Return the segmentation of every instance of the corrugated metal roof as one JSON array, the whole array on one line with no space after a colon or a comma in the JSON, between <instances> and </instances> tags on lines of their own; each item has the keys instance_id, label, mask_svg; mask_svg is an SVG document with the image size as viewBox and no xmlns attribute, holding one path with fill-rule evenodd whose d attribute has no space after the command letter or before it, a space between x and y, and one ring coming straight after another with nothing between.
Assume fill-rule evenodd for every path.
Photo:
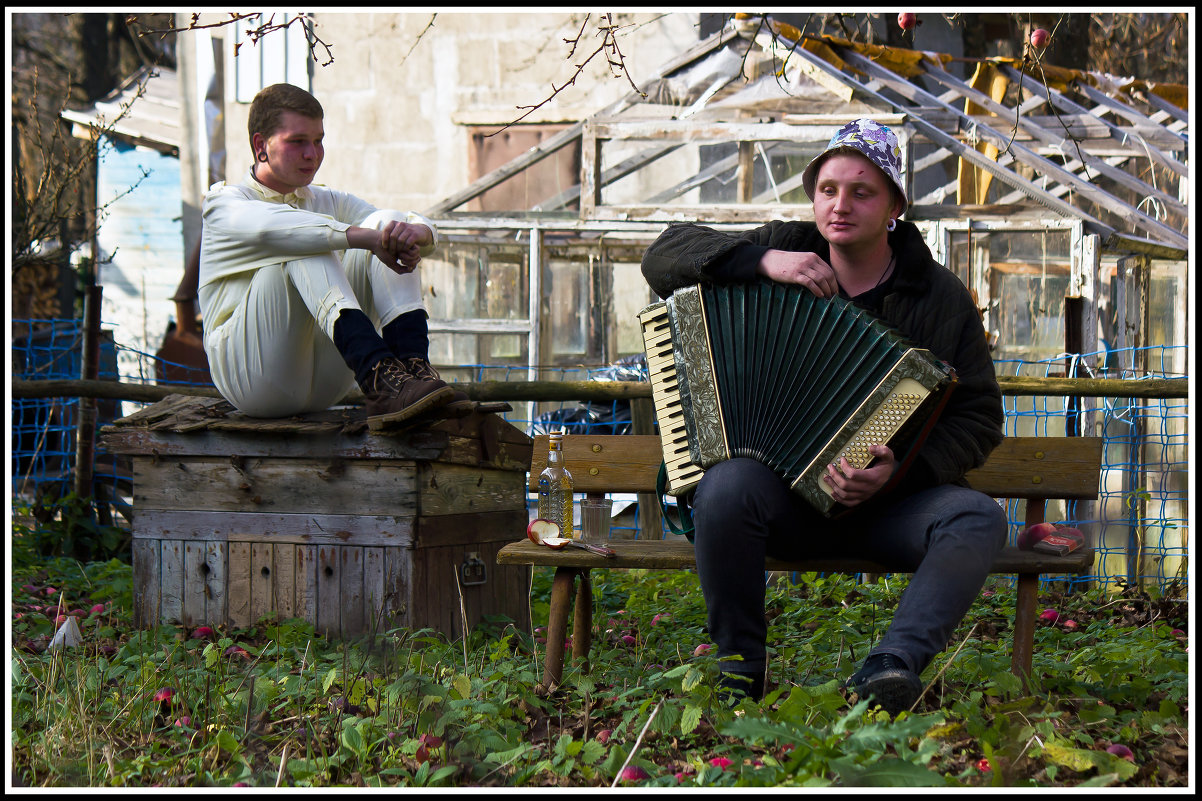
<instances>
[{"instance_id":1,"label":"corrugated metal roof","mask_svg":"<svg viewBox=\"0 0 1202 801\"><path fill-rule=\"evenodd\" d=\"M162 67L144 67L128 79L122 86L88 108L63 111L61 116L77 126L76 136L89 139L92 130L100 130L109 136L119 138L132 144L148 147L170 155L178 156L182 137L179 86L176 70ZM77 130L80 125L86 130Z\"/></svg>"}]
</instances>

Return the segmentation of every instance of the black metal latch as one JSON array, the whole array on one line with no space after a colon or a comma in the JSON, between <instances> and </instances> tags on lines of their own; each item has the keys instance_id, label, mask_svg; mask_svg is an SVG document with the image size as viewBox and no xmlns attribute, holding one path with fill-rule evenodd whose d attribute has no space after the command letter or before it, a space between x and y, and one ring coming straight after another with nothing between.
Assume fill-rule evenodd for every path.
<instances>
[{"instance_id":1,"label":"black metal latch","mask_svg":"<svg viewBox=\"0 0 1202 801\"><path fill-rule=\"evenodd\" d=\"M487 580L485 563L480 559L477 552L469 552L459 567L460 582L462 586L470 586L484 584Z\"/></svg>"}]
</instances>

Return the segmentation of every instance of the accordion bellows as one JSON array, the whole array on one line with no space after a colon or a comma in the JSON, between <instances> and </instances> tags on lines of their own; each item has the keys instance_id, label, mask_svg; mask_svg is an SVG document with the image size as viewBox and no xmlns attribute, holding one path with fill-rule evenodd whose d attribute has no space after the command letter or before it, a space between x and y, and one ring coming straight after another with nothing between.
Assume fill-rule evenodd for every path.
<instances>
[{"instance_id":1,"label":"accordion bellows","mask_svg":"<svg viewBox=\"0 0 1202 801\"><path fill-rule=\"evenodd\" d=\"M912 439L915 430L932 421L955 383L954 371L928 351L914 345L870 313L842 298L819 299L802 286L762 282L721 286L698 285L677 290L669 300L649 306L639 313L667 473L667 493L678 496L692 489L709 466L734 457L750 457L763 462L822 513L830 517L840 510L822 477L826 466L844 456L853 467L862 468L870 462L869 445Z\"/></svg>"}]
</instances>

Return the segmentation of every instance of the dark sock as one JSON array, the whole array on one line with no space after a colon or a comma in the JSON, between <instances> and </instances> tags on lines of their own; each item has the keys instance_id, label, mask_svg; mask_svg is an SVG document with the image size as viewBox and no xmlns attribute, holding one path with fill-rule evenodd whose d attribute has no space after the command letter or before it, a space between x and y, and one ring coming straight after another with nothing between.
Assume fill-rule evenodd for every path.
<instances>
[{"instance_id":1,"label":"dark sock","mask_svg":"<svg viewBox=\"0 0 1202 801\"><path fill-rule=\"evenodd\" d=\"M350 369L354 372L356 380L362 388L377 363L382 359L393 355L365 313L359 309L347 308L342 310L334 324L333 333L334 343Z\"/></svg>"},{"instance_id":2,"label":"dark sock","mask_svg":"<svg viewBox=\"0 0 1202 801\"><path fill-rule=\"evenodd\" d=\"M424 309L417 309L400 315L383 327L382 334L384 342L394 356L401 359L417 356L427 360L429 347L427 313Z\"/></svg>"}]
</instances>

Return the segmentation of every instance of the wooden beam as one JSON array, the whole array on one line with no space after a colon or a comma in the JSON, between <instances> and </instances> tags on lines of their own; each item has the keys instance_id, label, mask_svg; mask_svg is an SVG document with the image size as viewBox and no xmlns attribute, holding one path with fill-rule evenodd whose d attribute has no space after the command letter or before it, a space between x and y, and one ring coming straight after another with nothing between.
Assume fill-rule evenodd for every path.
<instances>
[{"instance_id":1,"label":"wooden beam","mask_svg":"<svg viewBox=\"0 0 1202 801\"><path fill-rule=\"evenodd\" d=\"M998 145L1003 150L1009 149L1018 160L1040 173L1055 180L1072 185L1080 195L1107 209L1125 221L1141 225L1157 233L1169 244L1186 246L1188 240L1182 233L1160 223L1058 165L1020 144L1001 132L987 125L976 123L976 134ZM891 89L912 102L937 103L936 99L923 89L851 50L845 50L842 54L850 64L880 79ZM1004 169L999 175L1005 182L1025 192L1069 217L1078 218L1091 225L1104 225L1080 208L1067 203L1038 188L1030 181ZM1107 238L1114 229L1105 225L1106 230L1094 231ZM896 102L877 95L882 100L896 106ZM980 160L987 163L993 162L977 153ZM966 115L961 115L963 123L968 123ZM986 102L993 103L990 99L981 95ZM966 149L973 154L976 149Z\"/></svg>"},{"instance_id":2,"label":"wooden beam","mask_svg":"<svg viewBox=\"0 0 1202 801\"><path fill-rule=\"evenodd\" d=\"M914 116L913 125L935 143L947 148L960 157L990 172L1007 184L1018 189L1032 199L1065 217L1082 219L1097 232L1107 238L1114 229L1080 209L1049 194L1015 173L1002 167L992 160L952 136L946 134L920 117ZM858 89L884 105L902 110L908 110L905 106L866 86L822 59L809 53L803 49L797 49L794 55L813 61L817 66ZM899 77L893 76L891 80L908 100L921 93L925 99L963 118L963 114ZM1008 139L993 131L993 136L1004 148ZM870 61L860 60L869 69L876 67ZM1035 162L1046 161L1032 153ZM849 51L848 55L853 57L859 55Z\"/></svg>"},{"instance_id":3,"label":"wooden beam","mask_svg":"<svg viewBox=\"0 0 1202 801\"><path fill-rule=\"evenodd\" d=\"M933 80L958 91L968 100L1004 118L1008 115L1017 115L1017 126L1046 145L1059 150L1065 141L1065 135L1058 135L1045 129L1026 114L1018 113L966 84L937 66L929 65L926 72ZM1075 156L1081 163L1142 196L1154 197L1183 214L1188 214L1187 208L1181 202L1135 176L1110 165L1094 156L1078 143L1078 147L1062 149L1062 154L1066 159ZM1105 205L1120 216L1131 215L1130 220L1138 223L1148 230L1159 231L1165 236L1179 232L1140 212L1129 204L1113 197L1112 202L1122 206ZM1079 182L1097 188L1096 183L1076 175L1066 166L1066 171L1075 176ZM1048 96L1046 92L1039 91L1034 94L1041 102L1047 102Z\"/></svg>"},{"instance_id":4,"label":"wooden beam","mask_svg":"<svg viewBox=\"0 0 1202 801\"><path fill-rule=\"evenodd\" d=\"M473 199L581 137L584 126L584 120L553 136L497 169L474 181L462 190L446 198L423 212L426 217L439 217ZM725 29L676 57L661 69L657 78L662 78L692 63L738 36L732 29ZM631 91L614 103L602 109L596 116L614 115L637 103L643 97L638 91Z\"/></svg>"},{"instance_id":5,"label":"wooden beam","mask_svg":"<svg viewBox=\"0 0 1202 801\"><path fill-rule=\"evenodd\" d=\"M648 382L608 381L500 381L456 382L452 384L476 401L587 401L604 402L651 397L651 386ZM1161 399L1190 397L1187 379L1148 378L1138 379L1033 377L1000 375L996 378L1004 396L1071 395L1085 397L1115 397ZM185 395L219 398L216 388L175 385L137 385L104 380L89 381L69 379L32 380L11 379L12 399L90 397L153 403L172 395ZM362 393L354 390L342 402L350 404L362 404Z\"/></svg>"},{"instance_id":6,"label":"wooden beam","mask_svg":"<svg viewBox=\"0 0 1202 801\"><path fill-rule=\"evenodd\" d=\"M1171 131L1151 124L1129 128L1120 127L1104 117L1093 114L1087 109L1069 98L1063 93L1053 88L1049 90L1037 81L1032 85L1024 84L1029 91L1048 97L1052 104L1070 113L1095 119L1106 128L1113 140L1125 145L1130 144L1139 148L1138 155L1146 155L1179 175L1188 177L1189 171L1187 166L1158 148L1150 147L1145 151L1140 142L1146 138L1141 129L1152 127L1172 135L1178 144L1181 138ZM1017 81L1022 74L1008 66L1002 66L1003 72L1013 81Z\"/></svg>"},{"instance_id":7,"label":"wooden beam","mask_svg":"<svg viewBox=\"0 0 1202 801\"><path fill-rule=\"evenodd\" d=\"M1142 125L1157 124L1154 120L1147 115L1085 83L1078 83L1077 89L1092 101L1099 105L1100 109L1091 110L1090 113L1097 115L1108 111L1133 122L1137 127ZM1159 126L1162 130L1170 132L1179 140L1178 150L1188 150L1188 143L1185 137L1168 126Z\"/></svg>"},{"instance_id":8,"label":"wooden beam","mask_svg":"<svg viewBox=\"0 0 1202 801\"><path fill-rule=\"evenodd\" d=\"M653 146L603 171L599 180L602 187L617 181L683 146L683 143L668 143ZM579 200L582 187L578 184L532 207L534 211L548 211L560 209L572 202Z\"/></svg>"}]
</instances>

